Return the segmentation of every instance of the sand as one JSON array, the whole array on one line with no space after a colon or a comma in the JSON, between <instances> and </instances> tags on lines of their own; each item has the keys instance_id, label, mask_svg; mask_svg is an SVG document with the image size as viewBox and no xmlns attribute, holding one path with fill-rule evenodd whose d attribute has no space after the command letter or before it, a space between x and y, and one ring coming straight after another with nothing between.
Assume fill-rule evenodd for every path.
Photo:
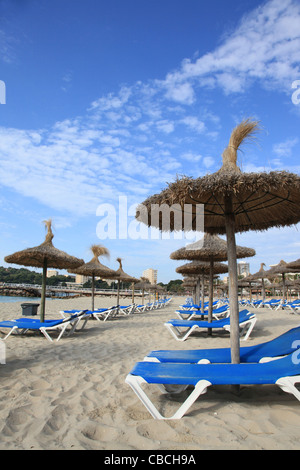
<instances>
[{"instance_id":1,"label":"sand","mask_svg":"<svg viewBox=\"0 0 300 470\"><path fill-rule=\"evenodd\" d=\"M210 387L205 395L200 396L182 420L166 421L154 420L124 380L134 364L154 349L181 349L229 347L229 334L224 332L207 339L206 333L195 334L182 343L176 342L162 323L175 317L174 310L185 299L176 297L168 308L128 316L105 322L90 321L85 329L51 344L42 335L10 336L6 342L6 365L0 365L0 449L20 449L169 450L236 449L300 449L300 431L299 421L300 404L294 397L283 392L276 386L251 386L243 387L239 396L233 395L229 386ZM254 309L258 319L250 339L241 345L253 345L273 338L300 323L298 316L281 310L274 312L266 309ZM46 318L55 318L59 310L74 308L89 308L90 298L78 298L67 300L48 300L46 308ZM152 395L160 409L167 413L178 407L183 397L172 398L162 395L155 386ZM20 303L0 303L0 320L17 318L21 316ZM116 299L110 298L102 299L96 298L96 307L113 305ZM130 300L124 300L121 304L128 304Z\"/></svg>"}]
</instances>

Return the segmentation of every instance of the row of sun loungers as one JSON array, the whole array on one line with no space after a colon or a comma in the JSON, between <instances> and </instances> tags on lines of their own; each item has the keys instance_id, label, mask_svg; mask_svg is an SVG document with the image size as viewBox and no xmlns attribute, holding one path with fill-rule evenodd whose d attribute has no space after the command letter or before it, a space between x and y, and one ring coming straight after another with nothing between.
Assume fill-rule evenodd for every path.
<instances>
[{"instance_id":1,"label":"row of sun loungers","mask_svg":"<svg viewBox=\"0 0 300 470\"><path fill-rule=\"evenodd\" d=\"M253 346L240 347L240 364L231 364L231 353L230 348L183 350L164 350L152 351L147 354L143 361L136 363L126 378L126 382L136 394L150 413L156 419L180 419L190 408L200 395L206 393L208 387L212 385L249 385L276 384L284 391L294 395L300 402L300 393L294 384L300 383L300 326L290 330L273 340ZM169 417L163 416L146 393L144 384L155 384L163 394L181 393L192 385L193 390L174 414ZM211 322L209 326L205 320L171 320L165 324L176 340L185 340L196 328L230 328L230 317L226 317ZM243 309L240 313L240 325L248 321L248 330L246 334L248 338L256 322L255 314ZM179 331L181 325L189 329L183 334Z\"/></svg>"},{"instance_id":2,"label":"row of sun loungers","mask_svg":"<svg viewBox=\"0 0 300 470\"><path fill-rule=\"evenodd\" d=\"M106 321L115 317L118 315L130 315L134 313L138 313L165 307L171 300L171 298L147 304L142 306L134 304L127 306L113 306L108 308L104 308L92 311L88 310L67 310L59 312L62 318L53 320L50 319L43 322L37 319L23 317L8 321L0 321L0 330L4 330L9 332L1 339L6 340L12 333L23 334L29 331L34 331L42 333L49 342L54 342L50 334L50 333L55 331L58 335L55 341L59 341L64 334L69 335L80 329L84 328L89 320L93 318L99 321Z\"/></svg>"},{"instance_id":3,"label":"row of sun loungers","mask_svg":"<svg viewBox=\"0 0 300 470\"><path fill-rule=\"evenodd\" d=\"M256 308L265 307L263 308L268 308L272 310L278 310L282 309L285 310L289 310L294 313L300 313L300 299L296 299L296 300L290 302L286 301L284 301L281 299L273 299L266 301L260 300L252 301L248 300L244 300L240 301L240 305L243 306L248 306Z\"/></svg>"}]
</instances>

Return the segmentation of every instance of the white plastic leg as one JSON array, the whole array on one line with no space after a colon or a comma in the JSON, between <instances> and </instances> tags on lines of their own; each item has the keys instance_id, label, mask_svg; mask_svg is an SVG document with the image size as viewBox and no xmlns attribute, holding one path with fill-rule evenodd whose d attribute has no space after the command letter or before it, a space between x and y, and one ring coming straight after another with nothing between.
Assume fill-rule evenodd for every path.
<instances>
[{"instance_id":1,"label":"white plastic leg","mask_svg":"<svg viewBox=\"0 0 300 470\"><path fill-rule=\"evenodd\" d=\"M299 383L300 381L300 376L298 375L299 376L284 377L277 380L276 383L283 391L292 394L300 401L300 393L296 387L295 388L295 383Z\"/></svg>"},{"instance_id":2,"label":"white plastic leg","mask_svg":"<svg viewBox=\"0 0 300 470\"><path fill-rule=\"evenodd\" d=\"M134 376L129 373L125 381L130 386L147 409L150 413L154 419L158 419L160 420L164 419L168 420L175 419L180 419L187 411L192 405L198 397L202 394L206 393L207 387L211 385L210 381L204 380L200 380L196 385L193 391L175 413L172 417L166 417L162 415L157 409L144 391L141 386L143 383L147 383L143 378L139 376Z\"/></svg>"}]
</instances>

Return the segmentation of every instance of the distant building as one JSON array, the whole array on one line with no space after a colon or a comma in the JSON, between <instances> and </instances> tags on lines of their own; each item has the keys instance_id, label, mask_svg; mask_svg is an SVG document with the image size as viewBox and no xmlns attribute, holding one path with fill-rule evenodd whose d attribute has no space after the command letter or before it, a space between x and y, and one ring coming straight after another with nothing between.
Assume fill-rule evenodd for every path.
<instances>
[{"instance_id":1,"label":"distant building","mask_svg":"<svg viewBox=\"0 0 300 470\"><path fill-rule=\"evenodd\" d=\"M58 274L58 271L57 270L53 270L49 269L47 271L47 277L49 278L55 276L59 275Z\"/></svg>"},{"instance_id":2,"label":"distant building","mask_svg":"<svg viewBox=\"0 0 300 470\"><path fill-rule=\"evenodd\" d=\"M80 274L76 274L75 283L77 284L81 284L81 285L87 282L89 278L87 277L89 276L85 276Z\"/></svg>"},{"instance_id":3,"label":"distant building","mask_svg":"<svg viewBox=\"0 0 300 470\"><path fill-rule=\"evenodd\" d=\"M246 262L239 262L237 265L237 272L238 276L242 276L245 277L249 275L250 273L250 264Z\"/></svg>"},{"instance_id":4,"label":"distant building","mask_svg":"<svg viewBox=\"0 0 300 470\"><path fill-rule=\"evenodd\" d=\"M152 284L156 284L157 282L157 270L155 270L151 268L144 270L142 276L143 277L147 278L150 282Z\"/></svg>"}]
</instances>

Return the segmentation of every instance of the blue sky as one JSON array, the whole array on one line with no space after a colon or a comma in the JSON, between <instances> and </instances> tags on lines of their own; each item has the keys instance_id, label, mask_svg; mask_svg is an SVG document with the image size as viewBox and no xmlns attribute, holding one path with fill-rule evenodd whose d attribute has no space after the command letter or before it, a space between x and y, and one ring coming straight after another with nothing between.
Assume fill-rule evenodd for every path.
<instances>
[{"instance_id":1,"label":"blue sky","mask_svg":"<svg viewBox=\"0 0 300 470\"><path fill-rule=\"evenodd\" d=\"M169 260L170 253L185 244L185 240L166 240L98 239L97 228L100 219L98 207L108 203L118 212L119 196L127 196L129 207L160 191L178 175L199 176L220 169L222 151L227 144L232 128L245 116L259 119L263 128L257 143L245 146L239 156L239 164L243 171L289 170L298 174L300 167L300 106L296 89L291 87L300 77L300 3L295 0L225 0L102 0L0 0L0 78L6 85L6 104L0 104L0 264L4 265L4 256L18 250L41 243L44 238L43 219L53 218L54 246L88 261L91 257L89 246L101 242L111 251L110 259L102 262L117 269L116 257L122 257L125 272L138 277L149 267L158 269L158 282L178 278L174 268L184 263ZM257 256L249 260L252 273L258 271L261 261L268 265L300 258L298 226L259 233L253 232L237 235L237 244L256 248Z\"/></svg>"}]
</instances>

